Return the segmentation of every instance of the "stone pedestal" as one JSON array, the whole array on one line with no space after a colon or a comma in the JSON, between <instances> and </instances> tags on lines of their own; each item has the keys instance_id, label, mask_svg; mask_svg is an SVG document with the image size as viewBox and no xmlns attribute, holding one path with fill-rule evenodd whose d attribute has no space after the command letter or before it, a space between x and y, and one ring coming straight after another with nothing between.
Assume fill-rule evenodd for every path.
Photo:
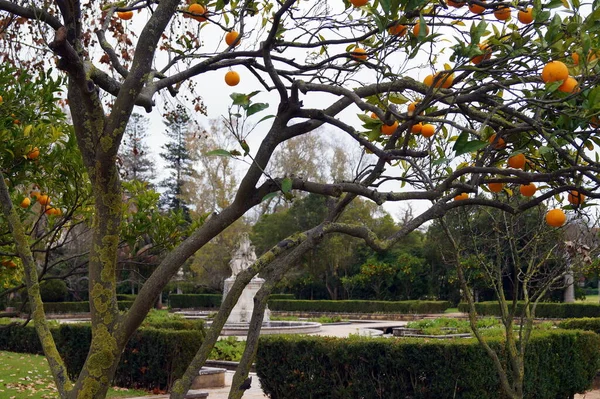
<instances>
[{"instance_id":1,"label":"stone pedestal","mask_svg":"<svg viewBox=\"0 0 600 399\"><path fill-rule=\"evenodd\" d=\"M218 388L225 387L225 377L226 369L221 368L207 367L202 367L200 371L199 370L199 375L195 377L193 381L190 389L194 390L210 388Z\"/></svg>"},{"instance_id":2,"label":"stone pedestal","mask_svg":"<svg viewBox=\"0 0 600 399\"><path fill-rule=\"evenodd\" d=\"M226 324L241 323L249 323L251 319L254 305L254 296L264 283L264 279L255 276L244 289L235 306L232 310L227 320ZM223 298L225 298L236 279L235 277L228 277L224 283L224 287ZM266 308L265 313L264 322L270 321L269 316L270 312Z\"/></svg>"}]
</instances>

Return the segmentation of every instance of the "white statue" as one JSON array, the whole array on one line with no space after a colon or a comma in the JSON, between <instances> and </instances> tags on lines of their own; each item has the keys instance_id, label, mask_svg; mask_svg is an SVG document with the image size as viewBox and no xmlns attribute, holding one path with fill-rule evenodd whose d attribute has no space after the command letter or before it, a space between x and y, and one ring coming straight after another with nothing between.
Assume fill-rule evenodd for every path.
<instances>
[{"instance_id":1,"label":"white statue","mask_svg":"<svg viewBox=\"0 0 600 399\"><path fill-rule=\"evenodd\" d=\"M232 277L236 277L240 272L246 269L252 265L257 259L254 249L247 233L243 233L240 240L237 248L233 251L232 258L229 264L232 271Z\"/></svg>"}]
</instances>

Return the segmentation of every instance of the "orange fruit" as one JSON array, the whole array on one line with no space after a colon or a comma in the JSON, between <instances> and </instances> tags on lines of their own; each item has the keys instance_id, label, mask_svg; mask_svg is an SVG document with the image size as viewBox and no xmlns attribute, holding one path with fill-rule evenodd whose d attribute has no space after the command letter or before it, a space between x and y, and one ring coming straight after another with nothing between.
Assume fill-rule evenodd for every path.
<instances>
[{"instance_id":1,"label":"orange fruit","mask_svg":"<svg viewBox=\"0 0 600 399\"><path fill-rule=\"evenodd\" d=\"M39 195L37 198L38 202L42 205L46 205L50 204L51 200L49 196L44 194L45 195Z\"/></svg>"},{"instance_id":2,"label":"orange fruit","mask_svg":"<svg viewBox=\"0 0 600 399\"><path fill-rule=\"evenodd\" d=\"M467 2L456 2L452 0L448 0L447 3L447 5L455 8L459 8L463 7L466 3Z\"/></svg>"},{"instance_id":3,"label":"orange fruit","mask_svg":"<svg viewBox=\"0 0 600 399\"><path fill-rule=\"evenodd\" d=\"M564 212L560 209L553 209L548 211L545 217L546 221L547 224L553 227L559 227L563 225L566 221L566 216Z\"/></svg>"},{"instance_id":4,"label":"orange fruit","mask_svg":"<svg viewBox=\"0 0 600 399\"><path fill-rule=\"evenodd\" d=\"M27 158L32 160L38 158L40 154L38 147L34 147L32 150L27 153Z\"/></svg>"},{"instance_id":5,"label":"orange fruit","mask_svg":"<svg viewBox=\"0 0 600 399\"><path fill-rule=\"evenodd\" d=\"M437 87L441 87L445 89L447 89L451 87L453 83L454 78L454 74L453 73L445 72L439 72L433 77L436 81L435 86Z\"/></svg>"},{"instance_id":6,"label":"orange fruit","mask_svg":"<svg viewBox=\"0 0 600 399\"><path fill-rule=\"evenodd\" d=\"M3 102L3 98L4 97L0 96L0 104L4 103Z\"/></svg>"},{"instance_id":7,"label":"orange fruit","mask_svg":"<svg viewBox=\"0 0 600 399\"><path fill-rule=\"evenodd\" d=\"M117 15L120 19L125 20L130 20L133 16L133 11L124 11L120 12L117 12Z\"/></svg>"},{"instance_id":8,"label":"orange fruit","mask_svg":"<svg viewBox=\"0 0 600 399\"><path fill-rule=\"evenodd\" d=\"M590 125L595 128L596 128L600 127L600 118L599 120L598 116L593 116L590 120Z\"/></svg>"},{"instance_id":9,"label":"orange fruit","mask_svg":"<svg viewBox=\"0 0 600 399\"><path fill-rule=\"evenodd\" d=\"M228 71L225 75L225 81L227 85L232 86L236 86L240 81L240 77L238 73L234 71Z\"/></svg>"},{"instance_id":10,"label":"orange fruit","mask_svg":"<svg viewBox=\"0 0 600 399\"><path fill-rule=\"evenodd\" d=\"M521 153L509 157L507 162L509 167L517 169L523 169L525 165L526 161L526 157Z\"/></svg>"},{"instance_id":11,"label":"orange fruit","mask_svg":"<svg viewBox=\"0 0 600 399\"><path fill-rule=\"evenodd\" d=\"M488 140L489 144L494 146L495 149L501 149L505 147L506 145L506 143L504 139L503 139L499 137L496 141L497 134L492 134Z\"/></svg>"},{"instance_id":12,"label":"orange fruit","mask_svg":"<svg viewBox=\"0 0 600 399\"><path fill-rule=\"evenodd\" d=\"M2 263L2 265L8 268L16 268L16 266L17 266L15 262L11 260L3 260Z\"/></svg>"},{"instance_id":13,"label":"orange fruit","mask_svg":"<svg viewBox=\"0 0 600 399\"><path fill-rule=\"evenodd\" d=\"M585 195L584 195L580 193L576 190L571 190L573 191L570 191L567 198L569 203L574 205L578 205L582 204L585 200Z\"/></svg>"},{"instance_id":14,"label":"orange fruit","mask_svg":"<svg viewBox=\"0 0 600 399\"><path fill-rule=\"evenodd\" d=\"M31 202L30 198L26 197L21 201L20 206L20 207L24 208L28 208L30 206Z\"/></svg>"},{"instance_id":15,"label":"orange fruit","mask_svg":"<svg viewBox=\"0 0 600 399\"><path fill-rule=\"evenodd\" d=\"M412 116L414 113L419 102L417 101L413 102L411 102L407 107L407 112L408 116Z\"/></svg>"},{"instance_id":16,"label":"orange fruit","mask_svg":"<svg viewBox=\"0 0 600 399\"><path fill-rule=\"evenodd\" d=\"M462 193L454 197L455 202L456 201L465 200L469 198L469 194L467 193Z\"/></svg>"},{"instance_id":17,"label":"orange fruit","mask_svg":"<svg viewBox=\"0 0 600 399\"><path fill-rule=\"evenodd\" d=\"M546 83L558 81L563 81L567 79L569 75L568 69L565 64L559 61L551 61L544 66L541 76L542 80Z\"/></svg>"},{"instance_id":18,"label":"orange fruit","mask_svg":"<svg viewBox=\"0 0 600 399\"><path fill-rule=\"evenodd\" d=\"M503 21L508 20L511 16L511 11L510 7L506 6L500 6L494 11L494 15L498 20Z\"/></svg>"},{"instance_id":19,"label":"orange fruit","mask_svg":"<svg viewBox=\"0 0 600 399\"><path fill-rule=\"evenodd\" d=\"M388 33L391 35L401 37L406 35L407 31L407 26L401 24L397 22L397 23L392 26L388 29Z\"/></svg>"},{"instance_id":20,"label":"orange fruit","mask_svg":"<svg viewBox=\"0 0 600 399\"><path fill-rule=\"evenodd\" d=\"M423 124L421 123L416 123L418 124L413 124L411 128L411 133L414 134L420 134L422 130L423 126Z\"/></svg>"},{"instance_id":21,"label":"orange fruit","mask_svg":"<svg viewBox=\"0 0 600 399\"><path fill-rule=\"evenodd\" d=\"M399 124L398 125L398 121L394 121L392 125L389 125L384 123L381 127L381 132L385 135L391 136L396 130Z\"/></svg>"},{"instance_id":22,"label":"orange fruit","mask_svg":"<svg viewBox=\"0 0 600 399\"><path fill-rule=\"evenodd\" d=\"M418 36L420 32L420 23L416 23L413 28L413 34L416 36ZM426 24L425 26L425 35L426 37L429 33L429 28Z\"/></svg>"},{"instance_id":23,"label":"orange fruit","mask_svg":"<svg viewBox=\"0 0 600 399\"><path fill-rule=\"evenodd\" d=\"M235 31L230 31L232 32L228 32L225 37L225 41L228 46L231 46L237 39L239 35L239 33ZM241 40L234 45L236 46L240 44L241 42Z\"/></svg>"},{"instance_id":24,"label":"orange fruit","mask_svg":"<svg viewBox=\"0 0 600 399\"><path fill-rule=\"evenodd\" d=\"M475 14L481 14L485 11L485 7L484 7L480 5L471 3L468 7L471 12ZM485 1L484 0L480 0L481 3L485 3Z\"/></svg>"},{"instance_id":25,"label":"orange fruit","mask_svg":"<svg viewBox=\"0 0 600 399\"><path fill-rule=\"evenodd\" d=\"M572 61L573 59L573 64L577 66L578 64L579 66L579 54L575 52L574 51L571 55Z\"/></svg>"},{"instance_id":26,"label":"orange fruit","mask_svg":"<svg viewBox=\"0 0 600 399\"><path fill-rule=\"evenodd\" d=\"M532 23L534 19L533 16L533 8L529 7L527 9L518 11L518 21L524 24L528 24Z\"/></svg>"},{"instance_id":27,"label":"orange fruit","mask_svg":"<svg viewBox=\"0 0 600 399\"><path fill-rule=\"evenodd\" d=\"M576 91L577 89L578 83L576 79L570 76L568 76L564 81L558 88L559 91L566 93L572 93Z\"/></svg>"},{"instance_id":28,"label":"orange fruit","mask_svg":"<svg viewBox=\"0 0 600 399\"><path fill-rule=\"evenodd\" d=\"M196 15L190 16L197 21L202 22L206 21L207 20L206 15L206 11L205 7L199 4L196 3L192 4L188 7L188 12L189 12Z\"/></svg>"},{"instance_id":29,"label":"orange fruit","mask_svg":"<svg viewBox=\"0 0 600 399\"><path fill-rule=\"evenodd\" d=\"M435 126L431 124L423 124L421 128L421 132L422 136L427 138L432 137L435 133Z\"/></svg>"},{"instance_id":30,"label":"orange fruit","mask_svg":"<svg viewBox=\"0 0 600 399\"><path fill-rule=\"evenodd\" d=\"M433 84L433 75L429 74L431 75L428 75L424 78L423 83L427 86L431 87Z\"/></svg>"},{"instance_id":31,"label":"orange fruit","mask_svg":"<svg viewBox=\"0 0 600 399\"><path fill-rule=\"evenodd\" d=\"M362 48L356 47L350 53L351 57L356 60L362 61L367 60L368 56L366 52L367 51Z\"/></svg>"},{"instance_id":32,"label":"orange fruit","mask_svg":"<svg viewBox=\"0 0 600 399\"><path fill-rule=\"evenodd\" d=\"M531 183L526 185L523 184L519 186L519 190L522 195L526 197L530 197L534 195L537 190L536 184L532 183Z\"/></svg>"},{"instance_id":33,"label":"orange fruit","mask_svg":"<svg viewBox=\"0 0 600 399\"><path fill-rule=\"evenodd\" d=\"M503 189L504 184L502 183L494 182L492 183L488 183L488 187L491 192L497 193L502 191Z\"/></svg>"},{"instance_id":34,"label":"orange fruit","mask_svg":"<svg viewBox=\"0 0 600 399\"><path fill-rule=\"evenodd\" d=\"M33 191L30 191L30 197L33 198L38 198L40 195L41 194L40 191L35 190L31 190Z\"/></svg>"},{"instance_id":35,"label":"orange fruit","mask_svg":"<svg viewBox=\"0 0 600 399\"><path fill-rule=\"evenodd\" d=\"M367 4L368 4L368 0L350 0L350 3L355 7L361 7Z\"/></svg>"},{"instance_id":36,"label":"orange fruit","mask_svg":"<svg viewBox=\"0 0 600 399\"><path fill-rule=\"evenodd\" d=\"M470 61L475 64L479 64L485 60L486 60L490 59L492 55L492 51L489 45L483 44L479 44L478 46L481 51L485 53L483 54L472 57Z\"/></svg>"},{"instance_id":37,"label":"orange fruit","mask_svg":"<svg viewBox=\"0 0 600 399\"><path fill-rule=\"evenodd\" d=\"M373 119L379 119L376 113L372 112L374 113L371 113L370 117Z\"/></svg>"}]
</instances>

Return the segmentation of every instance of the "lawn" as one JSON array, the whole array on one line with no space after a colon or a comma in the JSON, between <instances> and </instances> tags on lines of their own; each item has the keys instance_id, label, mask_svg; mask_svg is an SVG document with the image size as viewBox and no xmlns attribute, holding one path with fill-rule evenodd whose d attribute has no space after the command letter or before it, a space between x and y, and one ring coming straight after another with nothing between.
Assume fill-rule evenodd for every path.
<instances>
[{"instance_id":1,"label":"lawn","mask_svg":"<svg viewBox=\"0 0 600 399\"><path fill-rule=\"evenodd\" d=\"M599 296L597 295L586 295L586 298L580 302L589 303L593 303L598 304L599 302Z\"/></svg>"},{"instance_id":2,"label":"lawn","mask_svg":"<svg viewBox=\"0 0 600 399\"><path fill-rule=\"evenodd\" d=\"M46 360L43 356L0 351L0 398L5 399L19 399L23 398L46 399L52 399L59 398ZM119 388L109 389L107 398L119 398L136 397L148 395L147 392L139 390L130 390Z\"/></svg>"}]
</instances>

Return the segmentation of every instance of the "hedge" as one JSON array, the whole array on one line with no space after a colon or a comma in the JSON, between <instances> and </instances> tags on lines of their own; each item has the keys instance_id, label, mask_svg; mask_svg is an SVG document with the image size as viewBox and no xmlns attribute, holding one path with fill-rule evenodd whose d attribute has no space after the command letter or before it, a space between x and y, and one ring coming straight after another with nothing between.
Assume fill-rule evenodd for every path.
<instances>
[{"instance_id":1,"label":"hedge","mask_svg":"<svg viewBox=\"0 0 600 399\"><path fill-rule=\"evenodd\" d=\"M44 303L44 312L52 314L77 313L86 313L90 312L89 303L88 301L82 301L78 302L48 302ZM134 301L118 301L118 306L120 310L125 310L129 309L132 305ZM13 306L18 309L20 309L21 304L16 302ZM27 306L23 309L24 313L29 311L29 307Z\"/></svg>"},{"instance_id":2,"label":"hedge","mask_svg":"<svg viewBox=\"0 0 600 399\"><path fill-rule=\"evenodd\" d=\"M433 313L442 313L451 306L450 302L444 301L380 301L358 300L342 300L338 301L326 300L271 300L269 303L269 308L274 311L303 311L326 312L363 313L416 313L420 314Z\"/></svg>"},{"instance_id":3,"label":"hedge","mask_svg":"<svg viewBox=\"0 0 600 399\"><path fill-rule=\"evenodd\" d=\"M181 377L202 343L205 335L203 330L173 330L150 328L143 328L136 331L129 340L123 353L112 384L122 387L150 390L155 388L168 389L177 378ZM70 378L76 378L80 371L88 354L91 337L91 327L87 325L68 325L64 324L51 330L62 358L65 362ZM33 326L12 326L0 329L0 350L24 353L42 354L42 348Z\"/></svg>"},{"instance_id":4,"label":"hedge","mask_svg":"<svg viewBox=\"0 0 600 399\"><path fill-rule=\"evenodd\" d=\"M577 319L568 319L560 322L558 325L559 328L568 329L575 329L591 331L600 334L600 318L581 318Z\"/></svg>"},{"instance_id":5,"label":"hedge","mask_svg":"<svg viewBox=\"0 0 600 399\"><path fill-rule=\"evenodd\" d=\"M169 299L171 308L218 308L221 304L222 298L222 294L170 294ZM273 294L269 296L269 300L278 299L294 299L294 294Z\"/></svg>"},{"instance_id":6,"label":"hedge","mask_svg":"<svg viewBox=\"0 0 600 399\"><path fill-rule=\"evenodd\" d=\"M595 317L600 317L600 305L587 303L554 303L542 302L537 305L535 313L535 317L544 318L572 318ZM501 316L500 309L498 302L491 301L489 302L480 302L475 304L475 309L479 315L490 316ZM458 307L461 312L468 312L468 304L462 303ZM517 315L521 314L523 302L518 304Z\"/></svg>"},{"instance_id":7,"label":"hedge","mask_svg":"<svg viewBox=\"0 0 600 399\"><path fill-rule=\"evenodd\" d=\"M263 391L272 399L404 398L427 399L461 398L466 399L494 399L503 398L492 361L475 339L440 340L412 339L389 339L357 337L346 338L299 336L265 336L260 338L256 361L256 369ZM557 330L548 332L534 332L527 350L525 365L525 399L566 399L576 392L583 392L588 388L599 367L600 336L590 332ZM496 351L503 351L502 341L498 338L488 340Z\"/></svg>"}]
</instances>

